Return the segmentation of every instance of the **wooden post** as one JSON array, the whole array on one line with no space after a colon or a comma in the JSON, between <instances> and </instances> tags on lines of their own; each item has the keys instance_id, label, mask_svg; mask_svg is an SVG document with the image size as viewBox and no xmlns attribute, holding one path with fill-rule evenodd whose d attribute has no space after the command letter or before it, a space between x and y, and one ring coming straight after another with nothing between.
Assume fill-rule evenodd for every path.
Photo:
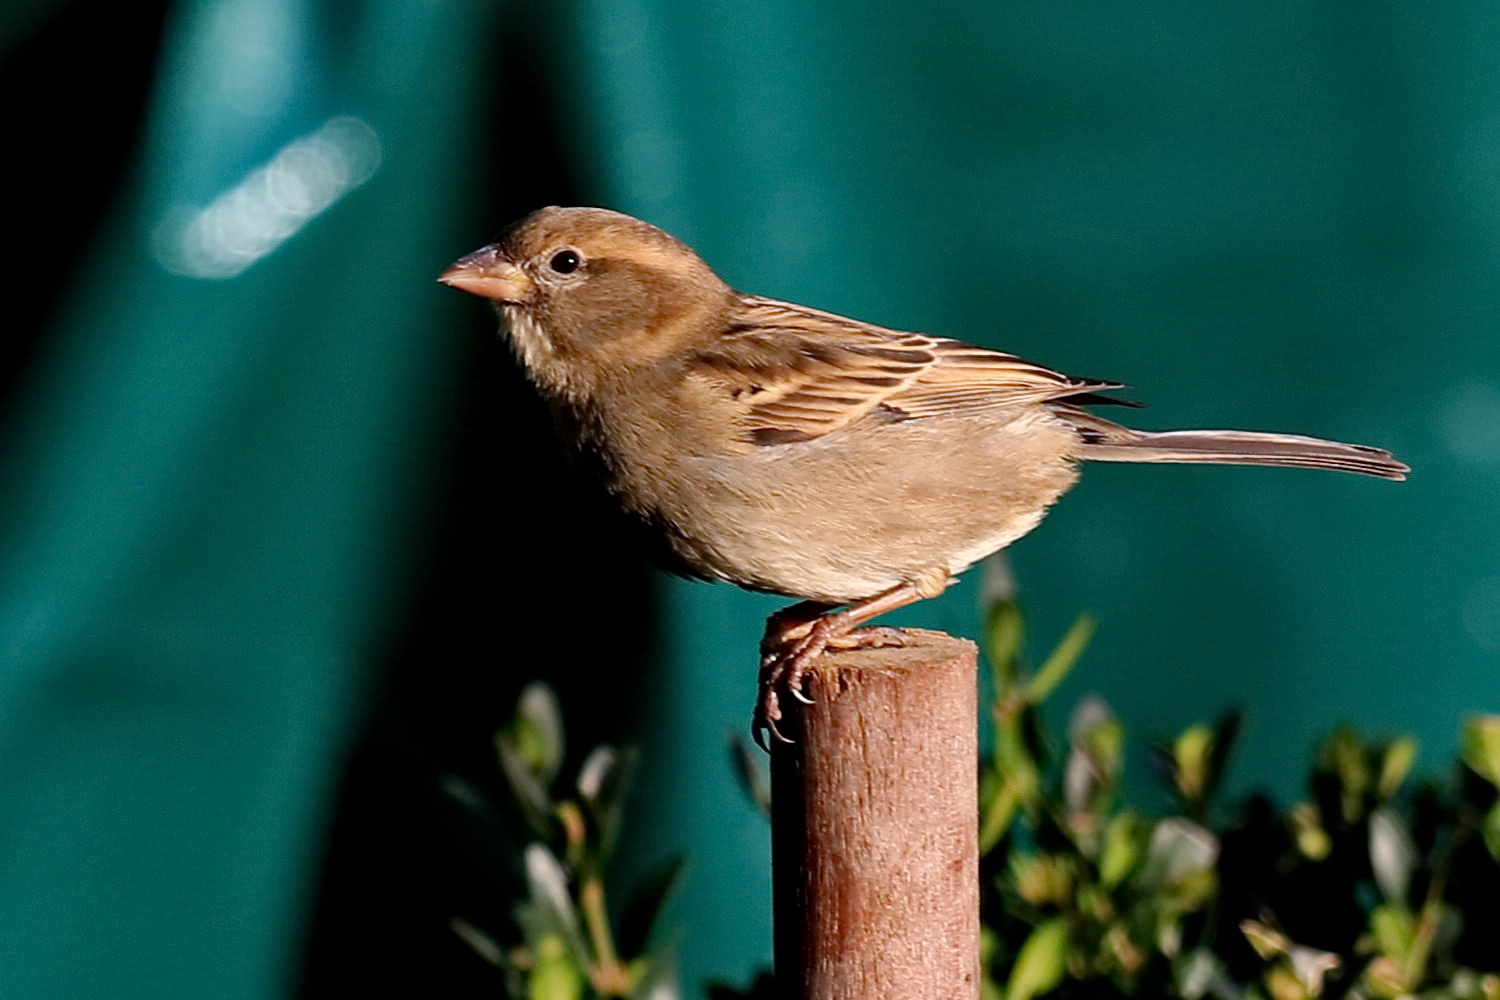
<instances>
[{"instance_id":1,"label":"wooden post","mask_svg":"<svg viewBox=\"0 0 1500 1000\"><path fill-rule=\"evenodd\" d=\"M972 643L936 632L907 630L908 646L825 654L816 661L804 689L815 703L788 712L793 744L774 745L772 756L772 837L776 977L784 1000L975 1000L979 995L979 935L976 648Z\"/></svg>"}]
</instances>

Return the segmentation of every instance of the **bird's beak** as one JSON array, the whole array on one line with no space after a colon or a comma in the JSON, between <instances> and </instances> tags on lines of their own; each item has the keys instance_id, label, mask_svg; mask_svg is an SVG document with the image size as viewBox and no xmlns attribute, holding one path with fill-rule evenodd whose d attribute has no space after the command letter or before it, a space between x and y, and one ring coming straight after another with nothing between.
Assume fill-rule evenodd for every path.
<instances>
[{"instance_id":1,"label":"bird's beak","mask_svg":"<svg viewBox=\"0 0 1500 1000\"><path fill-rule=\"evenodd\" d=\"M536 292L535 284L520 268L505 255L498 245L490 245L461 258L441 274L438 279L441 283L497 302L521 304L531 301Z\"/></svg>"}]
</instances>

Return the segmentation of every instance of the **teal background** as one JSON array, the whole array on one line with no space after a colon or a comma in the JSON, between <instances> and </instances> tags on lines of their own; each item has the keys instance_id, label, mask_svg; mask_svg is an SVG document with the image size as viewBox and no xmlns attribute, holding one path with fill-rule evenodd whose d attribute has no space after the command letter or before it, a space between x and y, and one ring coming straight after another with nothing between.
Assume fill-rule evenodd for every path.
<instances>
[{"instance_id":1,"label":"teal background","mask_svg":"<svg viewBox=\"0 0 1500 1000\"><path fill-rule=\"evenodd\" d=\"M545 419L496 343L486 310L432 283L440 268L531 208L554 201L608 204L682 236L736 286L877 321L995 345L1070 372L1132 383L1140 425L1281 429L1389 446L1417 470L1406 485L1285 470L1098 466L1011 555L1040 649L1084 608L1101 619L1094 647L1059 699L1100 692L1144 742L1240 704L1251 713L1231 784L1294 795L1308 746L1339 720L1421 736L1426 768L1443 767L1463 713L1500 708L1500 341L1495 332L1500 206L1500 10L1472 3L1012 3L574 2L543 6L451 1L177 0L104 23L86 2L16 4L0 20L11 120L9 179L26 257L7 287L20 315L0 461L0 994L9 997L330 995L350 991L495 995L500 984L446 935L447 916L504 922L504 872L438 793L445 773L495 787L486 742L519 684L539 673L559 682L577 742L632 736L648 751L626 867L685 849L694 871L678 901L685 983L744 978L769 955L767 834L730 779L725 734L743 732L753 691L754 641L772 598L642 575L589 514L547 444ZM360 119L378 146L378 167L236 275L184 275L170 235L298 139L342 115ZM979 621L975 580L897 619L973 635ZM140 106L93 93L106 57L140 70ZM122 39L85 60L82 40L105 29Z\"/></svg>"}]
</instances>

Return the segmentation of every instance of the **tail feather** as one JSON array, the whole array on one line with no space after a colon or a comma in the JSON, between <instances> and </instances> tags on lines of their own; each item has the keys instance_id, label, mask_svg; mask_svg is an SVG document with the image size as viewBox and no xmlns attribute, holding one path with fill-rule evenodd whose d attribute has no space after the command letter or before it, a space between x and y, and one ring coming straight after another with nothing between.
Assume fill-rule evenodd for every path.
<instances>
[{"instance_id":1,"label":"tail feather","mask_svg":"<svg viewBox=\"0 0 1500 1000\"><path fill-rule=\"evenodd\" d=\"M1121 462L1200 463L1256 465L1313 468L1362 474L1397 481L1405 480L1410 468L1382 449L1289 434L1223 430L1195 430L1156 432L1136 431L1094 418L1078 428L1085 442L1078 456L1086 460Z\"/></svg>"}]
</instances>

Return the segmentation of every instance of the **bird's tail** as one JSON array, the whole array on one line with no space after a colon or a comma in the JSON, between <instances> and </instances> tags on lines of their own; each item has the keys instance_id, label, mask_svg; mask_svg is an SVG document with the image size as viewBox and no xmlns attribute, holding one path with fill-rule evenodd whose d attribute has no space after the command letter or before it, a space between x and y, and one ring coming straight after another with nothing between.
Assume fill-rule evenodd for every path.
<instances>
[{"instance_id":1,"label":"bird's tail","mask_svg":"<svg viewBox=\"0 0 1500 1000\"><path fill-rule=\"evenodd\" d=\"M1403 481L1411 468L1382 449L1290 434L1226 430L1194 430L1155 432L1135 431L1083 411L1068 415L1084 441L1078 457L1093 461L1234 464L1313 468L1362 474L1397 481Z\"/></svg>"}]
</instances>

